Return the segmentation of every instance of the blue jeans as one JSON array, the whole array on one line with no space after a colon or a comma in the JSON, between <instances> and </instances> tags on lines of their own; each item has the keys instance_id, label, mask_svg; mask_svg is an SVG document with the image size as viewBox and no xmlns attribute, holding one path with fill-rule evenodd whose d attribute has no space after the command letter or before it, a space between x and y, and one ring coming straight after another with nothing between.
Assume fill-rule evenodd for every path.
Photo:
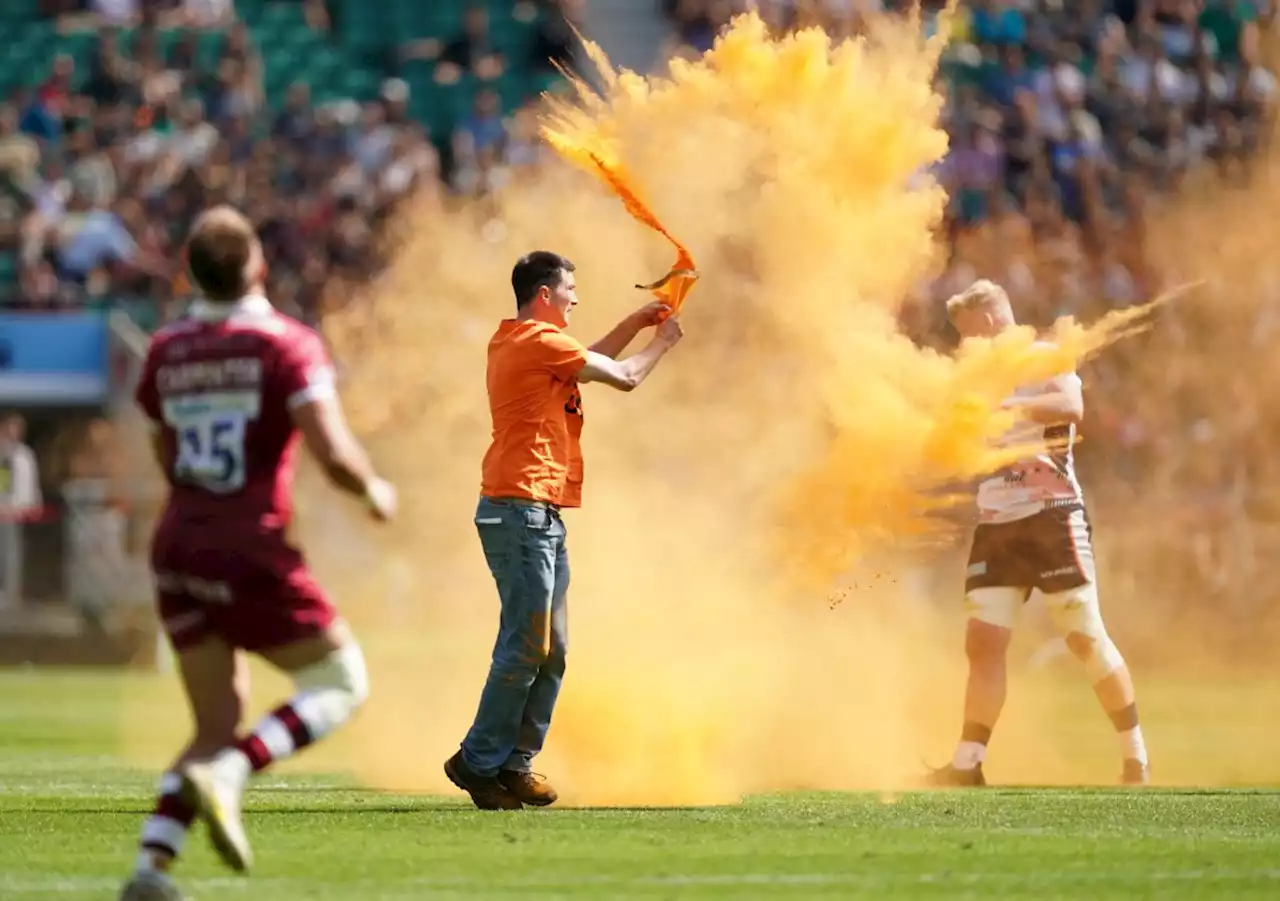
<instances>
[{"instance_id":1,"label":"blue jeans","mask_svg":"<svg viewBox=\"0 0 1280 901\"><path fill-rule=\"evenodd\" d=\"M570 577L565 528L558 510L548 505L513 499L480 498L475 520L486 559L497 586L501 605L499 630L490 668L473 725L462 743L462 755L467 767L484 777L502 770L529 772L533 757L542 750L564 674L567 648L567 595Z\"/></svg>"}]
</instances>

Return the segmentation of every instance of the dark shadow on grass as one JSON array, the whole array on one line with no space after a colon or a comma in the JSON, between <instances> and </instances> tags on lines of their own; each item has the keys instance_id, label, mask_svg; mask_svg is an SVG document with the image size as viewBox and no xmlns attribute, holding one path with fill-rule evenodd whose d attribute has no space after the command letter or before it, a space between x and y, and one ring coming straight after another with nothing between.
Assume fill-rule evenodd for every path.
<instances>
[{"instance_id":1,"label":"dark shadow on grass","mask_svg":"<svg viewBox=\"0 0 1280 901\"><path fill-rule=\"evenodd\" d=\"M328 786L312 788L276 785L272 786L253 787L251 795L290 794L305 794L309 795L342 794L354 798L380 798L393 797L406 799L406 803L413 805L420 801L425 802L440 801L442 806L410 806L412 810L425 809L441 810L452 809L460 803L454 796L426 793L420 794L390 790L369 789L357 786L350 787ZM736 808L753 799L747 798L740 802L720 805L687 806L643 805L621 806L575 806L567 804L556 805L550 810L593 812L626 812L630 813L653 812L688 812L711 811ZM460 807L465 810L474 810L463 801ZM358 807L362 810L376 810L371 807ZM343 805L342 810L346 808L353 805Z\"/></svg>"},{"instance_id":2,"label":"dark shadow on grass","mask_svg":"<svg viewBox=\"0 0 1280 901\"><path fill-rule=\"evenodd\" d=\"M331 816L337 814L426 814L443 813L452 814L474 812L474 808L461 806L407 805L363 805L357 806L347 805L332 807L250 807L245 811L248 818L267 815L321 815Z\"/></svg>"},{"instance_id":3,"label":"dark shadow on grass","mask_svg":"<svg viewBox=\"0 0 1280 901\"><path fill-rule=\"evenodd\" d=\"M249 818L272 814L297 815L331 815L341 813L363 814L368 813L391 814L422 813L459 813L476 812L474 808L463 806L387 805L344 805L339 807L312 806L308 807L250 807L245 811ZM122 815L147 816L153 811L153 807L84 807L76 808L40 806L8 809L5 814L12 816L31 814L58 816L107 816Z\"/></svg>"}]
</instances>

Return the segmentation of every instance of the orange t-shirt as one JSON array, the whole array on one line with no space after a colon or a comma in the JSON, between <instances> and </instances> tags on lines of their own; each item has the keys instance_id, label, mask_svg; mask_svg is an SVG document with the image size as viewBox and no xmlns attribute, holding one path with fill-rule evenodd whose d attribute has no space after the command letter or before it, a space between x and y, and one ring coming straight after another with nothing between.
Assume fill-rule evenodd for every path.
<instances>
[{"instance_id":1,"label":"orange t-shirt","mask_svg":"<svg viewBox=\"0 0 1280 901\"><path fill-rule=\"evenodd\" d=\"M587 361L587 348L552 325L544 322L504 320L488 346L487 385L493 428L491 445L484 458L481 493L488 498L516 497L570 507L580 506L583 471L580 438L583 423L582 406L577 377Z\"/></svg>"}]
</instances>

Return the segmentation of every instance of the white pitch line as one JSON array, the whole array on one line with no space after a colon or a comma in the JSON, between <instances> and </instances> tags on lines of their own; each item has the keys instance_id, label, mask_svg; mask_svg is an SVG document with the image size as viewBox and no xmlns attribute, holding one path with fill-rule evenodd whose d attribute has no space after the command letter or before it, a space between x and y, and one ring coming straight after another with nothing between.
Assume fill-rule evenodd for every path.
<instances>
[{"instance_id":1,"label":"white pitch line","mask_svg":"<svg viewBox=\"0 0 1280 901\"><path fill-rule=\"evenodd\" d=\"M974 887L986 883L1035 885L1043 888L1056 884L1115 882L1129 877L1158 882L1280 881L1280 869L1226 869L1167 871L1132 870L1072 873L1059 873L1049 877L1012 873L954 871L942 873L805 873L671 874L630 878L619 876L586 876L563 879L530 877L506 881L469 878L421 877L379 883L364 881L332 885L335 894L364 888L374 896L394 897L409 889L516 891L532 888L547 889L590 886L619 888L651 886L689 887L694 886L754 887L767 886L856 886L866 888L884 888L923 884L956 883ZM122 883L122 877L82 876L39 880L0 876L0 888L6 897L11 893L39 896L112 891ZM304 888L306 879L196 878L180 881L183 887L198 893L202 891L235 892Z\"/></svg>"}]
</instances>

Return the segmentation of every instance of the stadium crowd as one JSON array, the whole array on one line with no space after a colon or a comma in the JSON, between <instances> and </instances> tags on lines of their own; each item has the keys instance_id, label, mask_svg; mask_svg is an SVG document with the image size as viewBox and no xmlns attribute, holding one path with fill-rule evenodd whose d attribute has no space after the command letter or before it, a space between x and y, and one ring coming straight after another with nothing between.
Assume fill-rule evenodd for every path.
<instances>
[{"instance_id":1,"label":"stadium crowd","mask_svg":"<svg viewBox=\"0 0 1280 901\"><path fill-rule=\"evenodd\" d=\"M313 104L308 83L295 82L275 110L264 95L262 54L229 2L138 3L134 0L49 1L42 6L64 29L92 29L97 40L86 72L67 54L56 57L45 80L0 99L0 255L13 259L11 285L0 279L0 302L12 308L55 309L131 300L130 309L146 327L171 316L187 288L177 250L195 211L215 202L232 202L259 223L272 263L270 288L274 302L301 319L314 322L327 296L341 296L342 285L367 279L376 268L379 227L406 195L444 200L450 191L469 197L495 190L541 157L531 108L505 115L495 83L509 67L550 69L549 60L568 61L578 3L566 0L514 3L512 15L538 21L528 60L507 60L490 45L488 13L480 6L468 10L463 31L453 41L408 41L379 63L382 86L377 100ZM452 134L433 134L409 111L410 89L397 67L426 58L439 85L474 76L476 87L471 113L456 117ZM203 66L196 49L201 30L225 31L215 60ZM305 2L307 21L314 29L328 30L337 4ZM176 28L179 40L160 40Z\"/></svg>"}]
</instances>

